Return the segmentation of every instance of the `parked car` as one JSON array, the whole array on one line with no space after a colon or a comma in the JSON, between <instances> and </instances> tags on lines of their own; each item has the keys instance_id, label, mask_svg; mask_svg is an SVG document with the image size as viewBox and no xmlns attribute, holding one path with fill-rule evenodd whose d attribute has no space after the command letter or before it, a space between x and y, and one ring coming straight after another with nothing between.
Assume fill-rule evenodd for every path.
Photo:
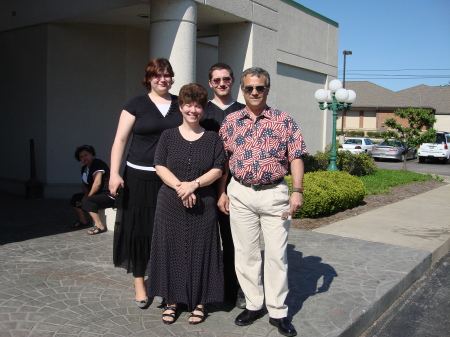
<instances>
[{"instance_id":1,"label":"parked car","mask_svg":"<svg viewBox=\"0 0 450 337\"><path fill-rule=\"evenodd\" d=\"M345 150L349 151L354 154L357 154L365 152L370 155L371 155L373 149L376 144L370 139L368 138L358 137L354 137L356 138L349 138L345 140L344 144L340 145L338 150L343 151L341 150Z\"/></svg>"},{"instance_id":2,"label":"parked car","mask_svg":"<svg viewBox=\"0 0 450 337\"><path fill-rule=\"evenodd\" d=\"M393 159L398 160L403 162L405 155L406 144L402 142L395 140L387 140L389 141L384 141L378 145L376 145L372 152L372 156L375 160L384 159ZM410 147L406 155L407 159L415 159L417 154L417 149L414 147Z\"/></svg>"},{"instance_id":3,"label":"parked car","mask_svg":"<svg viewBox=\"0 0 450 337\"><path fill-rule=\"evenodd\" d=\"M435 160L436 159L443 161L444 163L448 163L450 158L450 132L438 132L436 135L436 139L435 143L425 143L421 144L418 151L419 161L420 163L424 163L427 158Z\"/></svg>"}]
</instances>

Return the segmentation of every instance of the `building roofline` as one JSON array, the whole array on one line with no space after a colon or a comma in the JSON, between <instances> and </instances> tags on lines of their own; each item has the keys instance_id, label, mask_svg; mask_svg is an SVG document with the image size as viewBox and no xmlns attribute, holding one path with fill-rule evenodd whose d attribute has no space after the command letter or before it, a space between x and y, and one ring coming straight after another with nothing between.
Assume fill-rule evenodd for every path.
<instances>
[{"instance_id":1,"label":"building roofline","mask_svg":"<svg viewBox=\"0 0 450 337\"><path fill-rule=\"evenodd\" d=\"M360 109L369 108L373 109L374 108L378 110L383 109L406 109L410 107L417 109L428 109L433 111L437 110L433 107L429 106L410 106L412 105L406 106L399 105L397 106L392 106L372 105L362 105L352 104L352 109Z\"/></svg>"},{"instance_id":2,"label":"building roofline","mask_svg":"<svg viewBox=\"0 0 450 337\"><path fill-rule=\"evenodd\" d=\"M321 19L330 24L338 28L339 28L339 24L337 22L330 19L306 7L300 4L295 1L291 0L282 0L282 1L291 5L317 18Z\"/></svg>"}]
</instances>

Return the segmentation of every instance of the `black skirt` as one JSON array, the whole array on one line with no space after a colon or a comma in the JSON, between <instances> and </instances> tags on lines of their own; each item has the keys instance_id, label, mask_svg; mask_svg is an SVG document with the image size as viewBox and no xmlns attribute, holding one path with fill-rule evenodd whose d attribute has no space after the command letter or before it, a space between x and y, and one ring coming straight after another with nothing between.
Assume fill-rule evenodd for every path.
<instances>
[{"instance_id":1,"label":"black skirt","mask_svg":"<svg viewBox=\"0 0 450 337\"><path fill-rule=\"evenodd\" d=\"M125 268L129 274L132 272L134 277L144 277L147 265L150 255L156 205L158 192L163 183L154 171L147 171L135 169L127 166L124 173L125 188L122 190L121 202L118 206L116 222L114 232L113 261L115 266Z\"/></svg>"}]
</instances>

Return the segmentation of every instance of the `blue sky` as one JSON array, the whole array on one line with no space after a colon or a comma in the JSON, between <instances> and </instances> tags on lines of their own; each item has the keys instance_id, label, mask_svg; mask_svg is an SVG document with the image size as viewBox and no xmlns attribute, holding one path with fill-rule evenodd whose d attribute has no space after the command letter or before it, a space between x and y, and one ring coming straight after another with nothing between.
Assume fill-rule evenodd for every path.
<instances>
[{"instance_id":1,"label":"blue sky","mask_svg":"<svg viewBox=\"0 0 450 337\"><path fill-rule=\"evenodd\" d=\"M343 50L350 50L354 54L346 56L346 81L359 80L369 81L394 91L400 90L422 84L433 86L448 84L450 80L450 0L379 0L375 1L357 0L295 0L300 4L330 19L339 23L339 49L338 78L342 81L343 67ZM425 78L434 76L439 78Z\"/></svg>"}]
</instances>

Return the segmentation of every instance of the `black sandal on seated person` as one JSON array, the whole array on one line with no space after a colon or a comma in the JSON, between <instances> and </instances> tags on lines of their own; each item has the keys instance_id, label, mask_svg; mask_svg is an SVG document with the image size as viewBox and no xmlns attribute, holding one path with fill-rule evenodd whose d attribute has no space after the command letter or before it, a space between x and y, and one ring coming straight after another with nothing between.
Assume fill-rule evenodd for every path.
<instances>
[{"instance_id":1,"label":"black sandal on seated person","mask_svg":"<svg viewBox=\"0 0 450 337\"><path fill-rule=\"evenodd\" d=\"M169 305L164 308L164 312L162 315L162 320L164 324L168 324L169 325L174 323L176 319L177 307L175 306L169 306ZM165 320L164 317L169 317L173 319L171 320ZM172 311L169 313L164 313L167 311Z\"/></svg>"},{"instance_id":2,"label":"black sandal on seated person","mask_svg":"<svg viewBox=\"0 0 450 337\"><path fill-rule=\"evenodd\" d=\"M76 223L70 225L69 227L72 228L76 228L81 227L88 226L88 223L83 223L80 221L79 221L75 222Z\"/></svg>"},{"instance_id":3,"label":"black sandal on seated person","mask_svg":"<svg viewBox=\"0 0 450 337\"><path fill-rule=\"evenodd\" d=\"M205 321L206 316L204 307L202 308L197 306L191 313L188 320L189 324L190 324L194 325L199 324ZM201 320L197 321L191 321L191 318L198 318ZM194 314L195 311L201 312L202 314L203 315Z\"/></svg>"},{"instance_id":4,"label":"black sandal on seated person","mask_svg":"<svg viewBox=\"0 0 450 337\"><path fill-rule=\"evenodd\" d=\"M96 226L93 227L89 230L88 230L87 234L90 235L94 235L103 233L107 231L107 229L102 229Z\"/></svg>"}]
</instances>

